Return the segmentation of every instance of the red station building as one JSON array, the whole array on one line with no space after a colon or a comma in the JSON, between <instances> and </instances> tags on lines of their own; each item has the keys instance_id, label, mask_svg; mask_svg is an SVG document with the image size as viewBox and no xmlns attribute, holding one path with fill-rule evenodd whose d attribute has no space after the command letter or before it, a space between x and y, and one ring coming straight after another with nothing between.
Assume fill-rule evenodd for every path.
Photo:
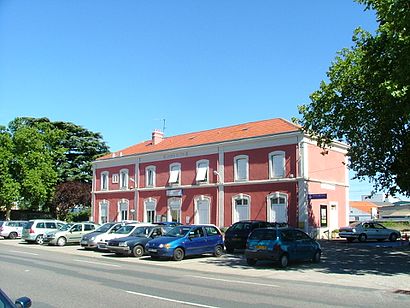
<instances>
[{"instance_id":1,"label":"red station building","mask_svg":"<svg viewBox=\"0 0 410 308\"><path fill-rule=\"evenodd\" d=\"M238 220L255 219L277 222L285 222L292 226L297 226L316 236L323 236L324 232L331 231L349 223L348 194L347 145L335 141L326 153L295 125L283 119L265 120L169 137L165 137L161 131L153 131L151 139L100 158L93 163L92 213L94 221L101 223L109 221L136 220L145 222L178 221L186 224L209 223L225 228Z\"/></svg>"}]
</instances>

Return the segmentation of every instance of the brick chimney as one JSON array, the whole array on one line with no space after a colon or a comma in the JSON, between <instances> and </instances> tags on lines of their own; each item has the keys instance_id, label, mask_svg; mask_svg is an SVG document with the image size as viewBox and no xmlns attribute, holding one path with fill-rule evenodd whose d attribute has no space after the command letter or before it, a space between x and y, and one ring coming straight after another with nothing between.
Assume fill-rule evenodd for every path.
<instances>
[{"instance_id":1,"label":"brick chimney","mask_svg":"<svg viewBox=\"0 0 410 308\"><path fill-rule=\"evenodd\" d=\"M158 130L154 130L152 133L152 144L155 145L161 142L164 138L164 133L162 131Z\"/></svg>"}]
</instances>

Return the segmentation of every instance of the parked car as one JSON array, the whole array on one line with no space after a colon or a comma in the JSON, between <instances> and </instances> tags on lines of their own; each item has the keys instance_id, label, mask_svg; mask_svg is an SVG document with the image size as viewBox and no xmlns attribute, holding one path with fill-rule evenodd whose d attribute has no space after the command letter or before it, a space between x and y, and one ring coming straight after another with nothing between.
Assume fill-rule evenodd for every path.
<instances>
[{"instance_id":1,"label":"parked car","mask_svg":"<svg viewBox=\"0 0 410 308\"><path fill-rule=\"evenodd\" d=\"M80 243L81 247L85 248L86 249L96 249L97 247L97 243L102 240L102 237L106 234L114 233L115 232L123 226L126 224L122 222L109 222L102 225L94 231L85 235L82 236Z\"/></svg>"},{"instance_id":2,"label":"parked car","mask_svg":"<svg viewBox=\"0 0 410 308\"><path fill-rule=\"evenodd\" d=\"M171 258L176 261L181 261L185 256L192 255L199 255L207 253L212 253L217 257L221 256L223 252L223 238L219 229L213 225L182 225L173 228L164 236L149 241L146 245L146 249L153 259L164 257Z\"/></svg>"},{"instance_id":3,"label":"parked car","mask_svg":"<svg viewBox=\"0 0 410 308\"><path fill-rule=\"evenodd\" d=\"M28 222L26 221L21 221L11 220L9 221L0 221L0 237L2 237L12 239L20 238L22 233L23 226Z\"/></svg>"},{"instance_id":4,"label":"parked car","mask_svg":"<svg viewBox=\"0 0 410 308\"><path fill-rule=\"evenodd\" d=\"M31 307L32 303L31 299L27 297L23 297L16 299L14 303L13 302L7 294L1 289L0 290L0 307L5 308L17 308L15 307L22 308L26 308Z\"/></svg>"},{"instance_id":5,"label":"parked car","mask_svg":"<svg viewBox=\"0 0 410 308\"><path fill-rule=\"evenodd\" d=\"M113 252L118 255L128 255L136 257L141 257L146 253L145 248L147 242L157 237L165 234L167 228L170 229L170 227L156 226L138 226L129 236L120 238L113 239L108 241L107 247L109 251Z\"/></svg>"},{"instance_id":6,"label":"parked car","mask_svg":"<svg viewBox=\"0 0 410 308\"><path fill-rule=\"evenodd\" d=\"M31 220L24 225L22 233L22 239L27 242L35 242L38 244L43 244L44 240L44 235L48 232L57 230L66 223L62 221L50 219L38 219L34 220Z\"/></svg>"},{"instance_id":7,"label":"parked car","mask_svg":"<svg viewBox=\"0 0 410 308\"><path fill-rule=\"evenodd\" d=\"M146 226L152 226L152 224L146 224L140 223L134 224L136 223L133 223L129 224L125 224L120 228L116 231L109 234L104 234L101 238L99 242L97 244L97 249L100 250L107 251L108 249L107 247L108 241L113 239L118 238L126 237L133 233L133 232L137 227Z\"/></svg>"},{"instance_id":8,"label":"parked car","mask_svg":"<svg viewBox=\"0 0 410 308\"><path fill-rule=\"evenodd\" d=\"M271 260L278 263L283 268L287 266L290 261L311 260L314 262L320 262L322 250L319 243L313 239L307 234L301 230L294 228L260 228L254 230L249 236L246 245L245 255L248 265L255 265L258 260Z\"/></svg>"},{"instance_id":9,"label":"parked car","mask_svg":"<svg viewBox=\"0 0 410 308\"><path fill-rule=\"evenodd\" d=\"M153 224L160 225L169 227L173 227L177 226L182 225L182 223L171 221L173 222L157 222Z\"/></svg>"},{"instance_id":10,"label":"parked car","mask_svg":"<svg viewBox=\"0 0 410 308\"><path fill-rule=\"evenodd\" d=\"M245 249L247 240L250 233L254 230L258 228L265 228L279 225L279 226L287 224L278 224L265 221L257 220L246 220L240 221L235 223L228 228L225 233L224 240L224 244L227 252L230 253L234 252L234 249Z\"/></svg>"},{"instance_id":11,"label":"parked car","mask_svg":"<svg viewBox=\"0 0 410 308\"><path fill-rule=\"evenodd\" d=\"M68 224L62 227L58 230L46 233L44 237L44 244L63 246L67 244L79 244L83 235L93 232L99 225L89 222L85 223L78 223Z\"/></svg>"},{"instance_id":12,"label":"parked car","mask_svg":"<svg viewBox=\"0 0 410 308\"><path fill-rule=\"evenodd\" d=\"M351 224L347 227L343 227L339 229L339 237L346 238L347 241L352 242L356 239L361 242L364 242L368 240L375 240L382 241L386 240L395 241L402 236L399 231L393 229L389 229L385 227L381 224L376 222L368 221L364 222L356 222Z\"/></svg>"}]
</instances>

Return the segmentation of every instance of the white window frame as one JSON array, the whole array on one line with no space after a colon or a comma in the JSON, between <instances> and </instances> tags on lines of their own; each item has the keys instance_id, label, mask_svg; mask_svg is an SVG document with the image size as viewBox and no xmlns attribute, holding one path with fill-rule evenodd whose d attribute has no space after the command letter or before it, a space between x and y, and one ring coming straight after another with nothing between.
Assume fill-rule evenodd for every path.
<instances>
[{"instance_id":1,"label":"white window frame","mask_svg":"<svg viewBox=\"0 0 410 308\"><path fill-rule=\"evenodd\" d=\"M269 178L273 179L274 178L284 178L286 175L286 156L284 151L274 151L269 154ZM275 171L276 159L282 160L277 163L281 165L281 171L277 175Z\"/></svg>"},{"instance_id":2,"label":"white window frame","mask_svg":"<svg viewBox=\"0 0 410 308\"><path fill-rule=\"evenodd\" d=\"M284 206L286 207L286 221L279 221L280 223L285 222L283 223L288 223L289 215L288 216L289 206L289 199L287 193L275 192L270 194L267 197L267 221L272 222L272 204L271 199L274 198L284 198L285 200ZM277 203L280 204L282 203Z\"/></svg>"},{"instance_id":3,"label":"white window frame","mask_svg":"<svg viewBox=\"0 0 410 308\"><path fill-rule=\"evenodd\" d=\"M101 172L101 189L102 191L106 191L109 190L109 172L107 171L103 171L105 172ZM105 176L105 181L104 179Z\"/></svg>"},{"instance_id":4,"label":"white window frame","mask_svg":"<svg viewBox=\"0 0 410 308\"><path fill-rule=\"evenodd\" d=\"M112 183L116 183L116 185L119 181L119 177L118 173L114 174L112 176Z\"/></svg>"},{"instance_id":5,"label":"white window frame","mask_svg":"<svg viewBox=\"0 0 410 308\"><path fill-rule=\"evenodd\" d=\"M109 201L104 199L105 200L100 201L99 204L99 216L98 221L99 219L99 224L103 224L104 223L109 222ZM102 218L101 211L103 205L106 205L106 221L104 222Z\"/></svg>"},{"instance_id":6,"label":"white window frame","mask_svg":"<svg viewBox=\"0 0 410 308\"><path fill-rule=\"evenodd\" d=\"M240 155L234 157L234 180L235 182L248 181L249 177L249 157L246 155ZM238 161L243 159L246 160L245 169L245 178L239 178Z\"/></svg>"},{"instance_id":7,"label":"white window frame","mask_svg":"<svg viewBox=\"0 0 410 308\"><path fill-rule=\"evenodd\" d=\"M194 198L194 223L196 224L200 224L199 219L199 213L198 206L198 202L203 201L207 201L208 203L208 214L207 221L209 221L205 224L210 224L211 208L211 198L207 196L202 195Z\"/></svg>"},{"instance_id":8,"label":"white window frame","mask_svg":"<svg viewBox=\"0 0 410 308\"><path fill-rule=\"evenodd\" d=\"M236 212L236 200L244 200L244 199L248 201L247 207L247 218L244 219L247 220L251 219L250 215L251 203L251 198L249 195L241 194L238 194L232 197L232 223L234 223L241 220L237 217Z\"/></svg>"},{"instance_id":9,"label":"white window frame","mask_svg":"<svg viewBox=\"0 0 410 308\"><path fill-rule=\"evenodd\" d=\"M152 211L152 209L148 209L148 203L154 204L154 208L153 210L154 212L153 221L149 223L154 223L156 218L156 214L157 200L155 198L151 198L151 197L149 198L144 200L144 222L149 222L148 219L147 211L149 210Z\"/></svg>"},{"instance_id":10,"label":"white window frame","mask_svg":"<svg viewBox=\"0 0 410 308\"><path fill-rule=\"evenodd\" d=\"M209 183L209 160L200 160L196 162L196 182L199 183ZM200 168L200 167L201 164L205 164L207 166Z\"/></svg>"},{"instance_id":11,"label":"white window frame","mask_svg":"<svg viewBox=\"0 0 410 308\"><path fill-rule=\"evenodd\" d=\"M170 186L176 185L180 185L181 181L181 164L179 163L172 163L169 167L169 178L168 182ZM176 176L176 180L175 178Z\"/></svg>"},{"instance_id":12,"label":"white window frame","mask_svg":"<svg viewBox=\"0 0 410 308\"><path fill-rule=\"evenodd\" d=\"M129 175L129 170L127 169L121 169L119 175L120 189L125 190L123 189L128 189ZM124 177L122 176L125 175Z\"/></svg>"},{"instance_id":13,"label":"white window frame","mask_svg":"<svg viewBox=\"0 0 410 308\"><path fill-rule=\"evenodd\" d=\"M182 199L180 198L170 198L169 200L168 198L167 211L167 219L168 221L172 221L172 217L171 212L172 208L174 211L175 209L178 210L178 216L179 220L178 222L182 223L182 210L181 212L182 204ZM172 202L173 203L177 203L178 201L178 208L174 207L176 206L171 207Z\"/></svg>"},{"instance_id":14,"label":"white window frame","mask_svg":"<svg viewBox=\"0 0 410 308\"><path fill-rule=\"evenodd\" d=\"M119 222L124 220L128 220L129 212L130 214L129 207L129 200L125 199L122 199L118 201L117 213L118 213L117 217L117 221L119 221ZM127 208L125 211L120 207L125 204ZM123 217L123 212L126 212L125 213L125 217Z\"/></svg>"},{"instance_id":15,"label":"white window frame","mask_svg":"<svg viewBox=\"0 0 410 308\"><path fill-rule=\"evenodd\" d=\"M154 166L147 166L145 169L145 186L148 187L155 187L156 185L156 167ZM149 184L149 175L151 171L152 177L152 184Z\"/></svg>"}]
</instances>

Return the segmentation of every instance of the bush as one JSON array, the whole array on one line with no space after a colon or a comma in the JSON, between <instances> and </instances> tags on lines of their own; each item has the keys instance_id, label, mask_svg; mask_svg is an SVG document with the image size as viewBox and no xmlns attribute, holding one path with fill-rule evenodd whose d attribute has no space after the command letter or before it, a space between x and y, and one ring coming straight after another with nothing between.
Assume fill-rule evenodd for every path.
<instances>
[{"instance_id":1,"label":"bush","mask_svg":"<svg viewBox=\"0 0 410 308\"><path fill-rule=\"evenodd\" d=\"M91 209L85 209L85 210L78 212L71 212L67 214L66 219L67 222L77 222L88 221L91 214Z\"/></svg>"}]
</instances>

